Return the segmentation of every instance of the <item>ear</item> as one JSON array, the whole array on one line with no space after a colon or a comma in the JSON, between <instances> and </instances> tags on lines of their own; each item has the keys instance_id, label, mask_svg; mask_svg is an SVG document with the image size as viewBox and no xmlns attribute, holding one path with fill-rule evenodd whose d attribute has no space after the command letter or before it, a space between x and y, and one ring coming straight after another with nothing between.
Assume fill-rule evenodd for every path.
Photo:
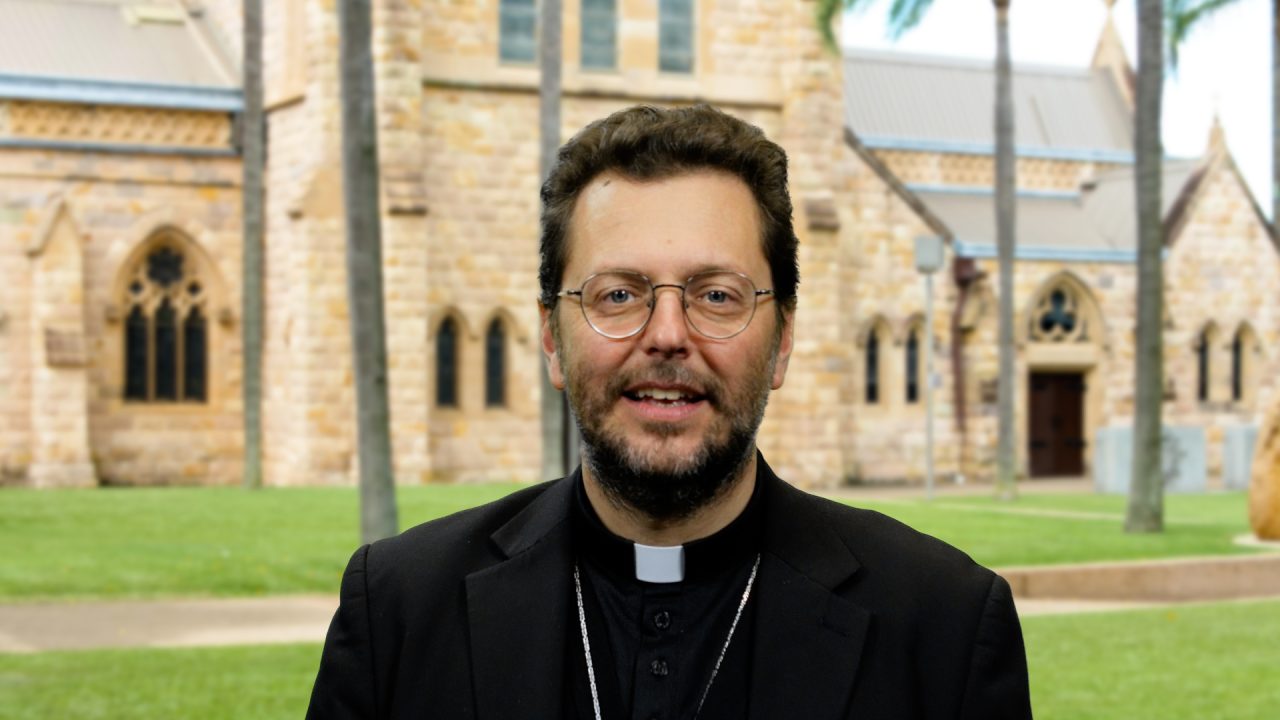
<instances>
[{"instance_id":1,"label":"ear","mask_svg":"<svg viewBox=\"0 0 1280 720\"><path fill-rule=\"evenodd\" d=\"M783 326L781 332L774 368L774 372L771 381L771 388L776 391L783 385L794 343L794 310L784 310L782 317Z\"/></svg>"},{"instance_id":2,"label":"ear","mask_svg":"<svg viewBox=\"0 0 1280 720\"><path fill-rule=\"evenodd\" d=\"M540 324L540 338L541 348L547 362L547 371L552 386L559 390L563 391L565 387L565 380L560 360L560 356L551 325L551 319L554 309L550 308L539 302Z\"/></svg>"}]
</instances>

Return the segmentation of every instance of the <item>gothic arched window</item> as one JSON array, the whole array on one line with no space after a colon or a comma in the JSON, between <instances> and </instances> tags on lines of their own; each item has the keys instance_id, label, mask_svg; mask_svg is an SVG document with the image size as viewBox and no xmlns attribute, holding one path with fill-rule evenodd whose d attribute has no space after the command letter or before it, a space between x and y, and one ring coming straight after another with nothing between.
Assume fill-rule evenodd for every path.
<instances>
[{"instance_id":1,"label":"gothic arched window","mask_svg":"<svg viewBox=\"0 0 1280 720\"><path fill-rule=\"evenodd\" d=\"M124 400L139 402L205 402L208 398L208 329L206 321L208 299L194 263L184 254L176 241L168 240L156 243L132 271L125 298L126 312L124 326Z\"/></svg>"},{"instance_id":2,"label":"gothic arched window","mask_svg":"<svg viewBox=\"0 0 1280 720\"><path fill-rule=\"evenodd\" d=\"M485 348L485 395L487 407L500 407L506 405L505 377L506 334L501 320L496 318L490 323L486 333Z\"/></svg>"},{"instance_id":3,"label":"gothic arched window","mask_svg":"<svg viewBox=\"0 0 1280 720\"><path fill-rule=\"evenodd\" d=\"M1232 347L1232 401L1239 403L1253 403L1257 383L1257 371L1255 358L1260 351L1256 334L1248 324L1242 324L1237 330L1233 338Z\"/></svg>"},{"instance_id":4,"label":"gothic arched window","mask_svg":"<svg viewBox=\"0 0 1280 720\"><path fill-rule=\"evenodd\" d=\"M1212 365L1211 360L1212 348L1216 334L1211 326L1202 331L1196 344L1197 360L1197 399L1202 402L1206 402L1211 399L1212 385Z\"/></svg>"},{"instance_id":5,"label":"gothic arched window","mask_svg":"<svg viewBox=\"0 0 1280 720\"><path fill-rule=\"evenodd\" d=\"M458 325L453 317L447 317L441 324L436 337L436 405L443 407L458 407Z\"/></svg>"},{"instance_id":6,"label":"gothic arched window","mask_svg":"<svg viewBox=\"0 0 1280 720\"><path fill-rule=\"evenodd\" d=\"M866 404L878 404L880 397L880 349L879 328L872 328L867 337L865 349L865 381L864 396Z\"/></svg>"},{"instance_id":7,"label":"gothic arched window","mask_svg":"<svg viewBox=\"0 0 1280 720\"><path fill-rule=\"evenodd\" d=\"M920 392L920 328L913 328L907 338L905 349L905 399L908 404L914 404L919 402Z\"/></svg>"}]
</instances>

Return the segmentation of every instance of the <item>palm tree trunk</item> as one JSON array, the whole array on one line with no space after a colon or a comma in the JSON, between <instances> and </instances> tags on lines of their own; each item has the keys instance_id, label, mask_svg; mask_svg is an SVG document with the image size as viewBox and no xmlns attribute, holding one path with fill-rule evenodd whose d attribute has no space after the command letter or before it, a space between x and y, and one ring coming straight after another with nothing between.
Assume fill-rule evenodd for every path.
<instances>
[{"instance_id":1,"label":"palm tree trunk","mask_svg":"<svg viewBox=\"0 0 1280 720\"><path fill-rule=\"evenodd\" d=\"M996 143L996 215L999 276L999 343L997 493L1001 499L1012 499L1016 496L1015 473L1016 456L1015 397L1016 382L1013 333L1014 313L1014 254L1016 238L1016 170L1011 63L1009 45L1008 14L1010 0L993 0L996 12L997 41L995 129Z\"/></svg>"},{"instance_id":2,"label":"palm tree trunk","mask_svg":"<svg viewBox=\"0 0 1280 720\"><path fill-rule=\"evenodd\" d=\"M354 361L361 507L361 532L364 543L396 534L398 527L391 456L379 200L379 177L372 45L372 10L370 0L345 0L339 2L340 24L343 184L346 222L348 290Z\"/></svg>"},{"instance_id":3,"label":"palm tree trunk","mask_svg":"<svg viewBox=\"0 0 1280 720\"><path fill-rule=\"evenodd\" d=\"M541 0L539 56L540 61L539 110L540 145L540 177L544 182L553 167L560 142L561 117L562 9L560 0ZM542 478L549 479L568 474L576 458L576 434L572 429L564 395L551 384L548 374L544 370L542 374L541 393L542 446Z\"/></svg>"},{"instance_id":4,"label":"palm tree trunk","mask_svg":"<svg viewBox=\"0 0 1280 720\"><path fill-rule=\"evenodd\" d=\"M1135 415L1132 477L1125 528L1127 532L1161 532L1163 524L1162 428L1163 372L1162 306L1163 302L1162 252L1164 236L1161 215L1161 175L1162 153L1160 119L1163 77L1163 0L1138 0L1138 74L1135 115L1135 188L1137 201L1138 249L1137 347L1135 355Z\"/></svg>"},{"instance_id":5,"label":"palm tree trunk","mask_svg":"<svg viewBox=\"0 0 1280 720\"><path fill-rule=\"evenodd\" d=\"M243 487L257 488L262 486L262 428L263 276L264 186L264 162L265 128L262 63L262 0L243 0L243 69L242 160L243 186L242 229L243 233L242 276L243 410L244 434Z\"/></svg>"}]
</instances>

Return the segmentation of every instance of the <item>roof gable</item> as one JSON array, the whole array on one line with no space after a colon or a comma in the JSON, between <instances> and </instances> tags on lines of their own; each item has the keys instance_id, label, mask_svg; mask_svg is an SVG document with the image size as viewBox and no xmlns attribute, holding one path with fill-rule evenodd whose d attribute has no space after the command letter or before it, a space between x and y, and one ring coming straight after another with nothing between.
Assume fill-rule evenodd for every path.
<instances>
[{"instance_id":1,"label":"roof gable","mask_svg":"<svg viewBox=\"0 0 1280 720\"><path fill-rule=\"evenodd\" d=\"M24 87L32 82L81 81L227 90L236 88L239 82L231 66L211 42L200 21L171 0L0 0L0 75L25 79L14 87Z\"/></svg>"},{"instance_id":2,"label":"roof gable","mask_svg":"<svg viewBox=\"0 0 1280 720\"><path fill-rule=\"evenodd\" d=\"M847 126L871 147L884 139L915 141L931 146L942 144L973 147L973 151L994 151L993 113L995 86L994 65L989 62L870 51L847 51L844 60L844 83ZM1107 70L1014 66L1013 86L1017 150L1128 155L1132 153L1132 130L1128 107L1112 76Z\"/></svg>"}]
</instances>

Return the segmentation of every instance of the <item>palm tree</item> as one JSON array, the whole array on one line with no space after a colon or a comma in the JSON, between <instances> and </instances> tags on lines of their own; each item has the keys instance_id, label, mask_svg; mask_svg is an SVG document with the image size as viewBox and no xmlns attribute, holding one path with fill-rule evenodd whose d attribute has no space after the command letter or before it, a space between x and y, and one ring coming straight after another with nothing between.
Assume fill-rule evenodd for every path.
<instances>
[{"instance_id":1,"label":"palm tree","mask_svg":"<svg viewBox=\"0 0 1280 720\"><path fill-rule=\"evenodd\" d=\"M1166 9L1168 29L1167 41L1172 67L1176 69L1178 62L1178 49L1200 22L1226 6L1241 4L1236 0L1166 0ZM1272 103L1273 107L1272 150L1272 179L1271 202L1273 232L1280 213L1280 124L1276 124L1280 116L1280 0L1273 0L1272 55Z\"/></svg>"},{"instance_id":2,"label":"palm tree","mask_svg":"<svg viewBox=\"0 0 1280 720\"><path fill-rule=\"evenodd\" d=\"M1016 166L1011 67L1008 30L1008 14L1011 0L992 0L996 13L997 46L996 51L996 101L995 105L996 175L995 189L999 286L999 337L997 493L1002 500L1016 497L1016 465L1014 400L1015 384L1015 358L1013 338L1014 297L1014 251L1016 239ZM934 0L894 0L889 13L890 32L896 37L918 24L932 5ZM831 24L840 10L864 9L873 0L819 0L816 10L819 28L829 48L835 49L835 39Z\"/></svg>"},{"instance_id":3,"label":"palm tree","mask_svg":"<svg viewBox=\"0 0 1280 720\"><path fill-rule=\"evenodd\" d=\"M372 12L370 0L345 0L339 3L342 125L343 189L346 216L348 293L353 350L357 407L357 429L361 506L361 532L364 543L393 535L398 531L389 424L388 381L382 272L380 194L372 42Z\"/></svg>"},{"instance_id":4,"label":"palm tree","mask_svg":"<svg viewBox=\"0 0 1280 720\"><path fill-rule=\"evenodd\" d=\"M1161 255L1164 238L1161 213L1161 175L1163 154L1160 133L1160 119L1164 73L1163 41L1164 9L1162 0L1138 0L1138 68L1135 107L1135 183L1138 236L1137 348L1135 354L1135 415L1132 477L1125 527L1127 532L1160 532L1163 528L1162 423L1163 383L1163 272Z\"/></svg>"},{"instance_id":5,"label":"palm tree","mask_svg":"<svg viewBox=\"0 0 1280 720\"><path fill-rule=\"evenodd\" d=\"M540 71L539 95L540 99L539 127L540 131L540 177L544 181L552 169L560 143L561 115L562 47L562 6L560 0L542 0L539 19L540 29L539 55ZM576 432L567 409L565 395L552 386L548 374L543 371L541 408L542 430L542 479L549 479L568 474L576 461Z\"/></svg>"},{"instance_id":6,"label":"palm tree","mask_svg":"<svg viewBox=\"0 0 1280 720\"><path fill-rule=\"evenodd\" d=\"M243 83L244 111L242 117L243 222L242 297L244 459L243 484L245 488L256 488L262 485L261 447L262 443L261 401L262 395L263 249L264 203L264 164L265 128L262 59L262 0L243 0Z\"/></svg>"}]
</instances>

